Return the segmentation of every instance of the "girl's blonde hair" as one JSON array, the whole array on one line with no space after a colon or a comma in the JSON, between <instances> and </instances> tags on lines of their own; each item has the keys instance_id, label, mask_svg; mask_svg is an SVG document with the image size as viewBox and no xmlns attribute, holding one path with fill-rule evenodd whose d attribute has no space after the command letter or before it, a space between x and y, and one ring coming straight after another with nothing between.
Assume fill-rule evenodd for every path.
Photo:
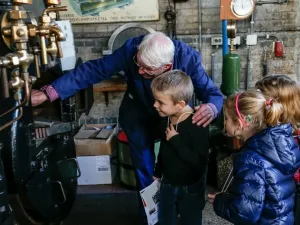
<instances>
[{"instance_id":1,"label":"girl's blonde hair","mask_svg":"<svg viewBox=\"0 0 300 225\"><path fill-rule=\"evenodd\" d=\"M275 126L280 124L280 121L283 110L283 106L277 101L273 99L266 99L262 93L254 90L247 91L232 95L227 98L224 104L224 109L228 116L232 119L235 124L239 124L238 123L239 118L244 124L247 122L253 124L256 131L259 131L265 128L265 126Z\"/></svg>"},{"instance_id":2,"label":"girl's blonde hair","mask_svg":"<svg viewBox=\"0 0 300 225\"><path fill-rule=\"evenodd\" d=\"M263 93L266 98L276 99L275 100L283 105L283 111L280 120L283 123L290 123L294 126L300 122L300 109L299 111L300 103L300 84L285 75L273 75L265 77L257 82L255 86L260 91Z\"/></svg>"}]
</instances>

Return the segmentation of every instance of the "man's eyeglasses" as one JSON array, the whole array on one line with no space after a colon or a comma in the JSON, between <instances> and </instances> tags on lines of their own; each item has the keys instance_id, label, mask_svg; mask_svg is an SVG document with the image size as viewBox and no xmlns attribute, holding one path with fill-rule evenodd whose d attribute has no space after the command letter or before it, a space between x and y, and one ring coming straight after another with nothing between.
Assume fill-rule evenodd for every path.
<instances>
[{"instance_id":1,"label":"man's eyeglasses","mask_svg":"<svg viewBox=\"0 0 300 225\"><path fill-rule=\"evenodd\" d=\"M154 71L158 69L159 68L152 69L154 68L150 68L143 66L141 66L137 61L137 57L136 53L133 57L133 60L136 65L140 68L144 70L146 72L147 71L151 72L149 71Z\"/></svg>"},{"instance_id":2,"label":"man's eyeglasses","mask_svg":"<svg viewBox=\"0 0 300 225\"><path fill-rule=\"evenodd\" d=\"M140 67L140 66L137 61L137 59L136 55L137 57L136 53L133 57L133 60L135 64L139 67Z\"/></svg>"}]
</instances>

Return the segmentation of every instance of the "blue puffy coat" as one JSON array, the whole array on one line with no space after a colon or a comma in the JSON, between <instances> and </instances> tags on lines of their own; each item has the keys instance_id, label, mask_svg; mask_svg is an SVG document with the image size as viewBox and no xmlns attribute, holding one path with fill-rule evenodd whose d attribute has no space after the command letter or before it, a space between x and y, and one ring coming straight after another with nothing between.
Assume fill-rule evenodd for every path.
<instances>
[{"instance_id":1,"label":"blue puffy coat","mask_svg":"<svg viewBox=\"0 0 300 225\"><path fill-rule=\"evenodd\" d=\"M296 143L292 135L292 129L290 124L285 124L279 126L268 128L249 138L246 142L242 151L236 155L233 165L233 173L234 179L229 193L221 193L216 196L214 203L214 209L217 215L235 224L257 224L266 225L270 224L275 225L293 225L294 220L293 209L294 204L295 186L293 175L300 165L300 152Z\"/></svg>"}]
</instances>

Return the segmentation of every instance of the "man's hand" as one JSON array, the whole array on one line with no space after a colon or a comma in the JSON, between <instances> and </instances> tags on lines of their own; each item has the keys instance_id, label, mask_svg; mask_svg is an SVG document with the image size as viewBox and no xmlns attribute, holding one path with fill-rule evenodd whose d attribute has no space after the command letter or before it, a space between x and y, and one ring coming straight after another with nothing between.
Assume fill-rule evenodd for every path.
<instances>
[{"instance_id":1,"label":"man's hand","mask_svg":"<svg viewBox=\"0 0 300 225\"><path fill-rule=\"evenodd\" d=\"M47 97L42 91L38 90L32 89L31 94L31 102L33 107L36 106L40 105L41 104L46 101L47 101Z\"/></svg>"},{"instance_id":2,"label":"man's hand","mask_svg":"<svg viewBox=\"0 0 300 225\"><path fill-rule=\"evenodd\" d=\"M196 113L193 115L192 122L197 124L198 126L203 125L203 127L205 127L211 123L214 119L214 112L211 106L207 104L201 104L203 105L197 106L195 107Z\"/></svg>"},{"instance_id":3,"label":"man's hand","mask_svg":"<svg viewBox=\"0 0 300 225\"><path fill-rule=\"evenodd\" d=\"M168 140L170 139L174 136L178 134L174 127L172 123L171 122L169 127L167 127L166 132L166 140L170 141Z\"/></svg>"}]
</instances>

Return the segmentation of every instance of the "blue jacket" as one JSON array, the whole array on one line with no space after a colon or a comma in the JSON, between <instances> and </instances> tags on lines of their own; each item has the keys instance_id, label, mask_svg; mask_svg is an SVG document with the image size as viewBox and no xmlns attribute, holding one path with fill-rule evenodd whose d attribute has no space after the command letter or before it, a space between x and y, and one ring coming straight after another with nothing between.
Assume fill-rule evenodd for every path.
<instances>
[{"instance_id":1,"label":"blue jacket","mask_svg":"<svg viewBox=\"0 0 300 225\"><path fill-rule=\"evenodd\" d=\"M144 36L140 36L129 40L121 47L108 56L94 60L87 61L73 70L53 82L52 85L58 93L61 99L64 99L74 94L81 89L87 88L89 84L94 84L111 77L111 75L121 71L125 72L125 76L127 79L127 88L131 95L140 101L150 109L153 109L153 105L154 101L150 87L151 81L142 78L138 73L138 67L133 61L133 57L137 52L137 48ZM175 50L175 54L173 64L173 69L179 69L187 73L191 78L193 82L197 98L205 103L210 103L214 104L220 113L223 102L223 96L219 90L207 75L201 63L201 55L196 51L184 43L174 40Z\"/></svg>"},{"instance_id":2,"label":"blue jacket","mask_svg":"<svg viewBox=\"0 0 300 225\"><path fill-rule=\"evenodd\" d=\"M229 193L222 193L217 195L214 202L214 209L216 214L235 224L248 225L246 224L277 225L293 225L294 218L293 211L295 190L295 184L292 176L300 165L300 152L296 143L292 135L292 129L290 124L287 124L265 129L247 140L242 151L234 158L233 173L234 178Z\"/></svg>"}]
</instances>

